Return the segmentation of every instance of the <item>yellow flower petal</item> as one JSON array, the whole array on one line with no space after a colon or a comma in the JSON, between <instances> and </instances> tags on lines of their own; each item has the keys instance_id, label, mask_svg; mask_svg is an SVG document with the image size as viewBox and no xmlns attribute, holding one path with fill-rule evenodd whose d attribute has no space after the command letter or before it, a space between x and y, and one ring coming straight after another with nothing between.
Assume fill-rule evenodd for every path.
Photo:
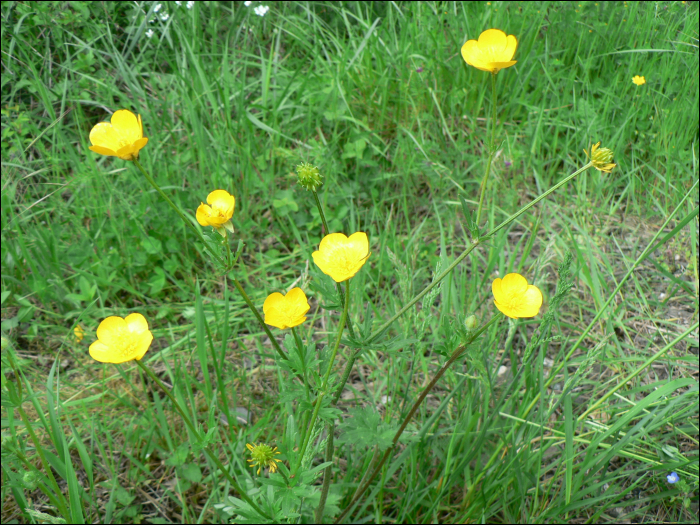
<instances>
[{"instance_id":1,"label":"yellow flower petal","mask_svg":"<svg viewBox=\"0 0 700 525\"><path fill-rule=\"evenodd\" d=\"M100 146L90 146L89 149L94 152L102 155L109 156L117 156L116 152L108 148Z\"/></svg>"},{"instance_id":2,"label":"yellow flower petal","mask_svg":"<svg viewBox=\"0 0 700 525\"><path fill-rule=\"evenodd\" d=\"M97 340L91 344L89 348L89 352L92 358L100 362L110 362L111 353L109 347Z\"/></svg>"},{"instance_id":3,"label":"yellow flower petal","mask_svg":"<svg viewBox=\"0 0 700 525\"><path fill-rule=\"evenodd\" d=\"M286 296L276 292L269 295L264 302L263 309L266 324L282 329L290 328L298 325L302 323L307 319L305 315L310 308L306 295L300 288L296 287L289 291Z\"/></svg>"},{"instance_id":4,"label":"yellow flower petal","mask_svg":"<svg viewBox=\"0 0 700 525\"><path fill-rule=\"evenodd\" d=\"M96 332L99 341L100 341L106 345L111 346L118 343L119 339L124 331L126 331L126 323L123 318L116 316L111 316L104 319L100 324Z\"/></svg>"},{"instance_id":5,"label":"yellow flower petal","mask_svg":"<svg viewBox=\"0 0 700 525\"><path fill-rule=\"evenodd\" d=\"M492 284L492 292L496 301L505 301L506 299L505 293L502 290L501 283L502 285L502 278L496 278Z\"/></svg>"},{"instance_id":6,"label":"yellow flower petal","mask_svg":"<svg viewBox=\"0 0 700 525\"><path fill-rule=\"evenodd\" d=\"M526 279L522 275L515 273L510 273L505 276L502 281L502 288L508 290L508 293L523 293L527 290L528 284Z\"/></svg>"},{"instance_id":7,"label":"yellow flower petal","mask_svg":"<svg viewBox=\"0 0 700 525\"><path fill-rule=\"evenodd\" d=\"M196 214L196 218L198 222L201 226L209 226L209 218L212 212L211 207L203 203L202 202L198 208L197 207Z\"/></svg>"},{"instance_id":8,"label":"yellow flower petal","mask_svg":"<svg viewBox=\"0 0 700 525\"><path fill-rule=\"evenodd\" d=\"M541 292L535 285L529 285L523 295L523 303L521 304L520 317L534 317L538 314L543 302L543 297Z\"/></svg>"},{"instance_id":9,"label":"yellow flower petal","mask_svg":"<svg viewBox=\"0 0 700 525\"><path fill-rule=\"evenodd\" d=\"M140 333L148 330L148 324L145 318L142 314L138 313L133 313L124 318L124 319L129 331L135 333Z\"/></svg>"},{"instance_id":10,"label":"yellow flower petal","mask_svg":"<svg viewBox=\"0 0 700 525\"><path fill-rule=\"evenodd\" d=\"M114 112L111 118L111 124L119 133L123 139L131 143L132 143L141 138L142 138L142 126L139 122L139 118L135 114L128 110L119 110Z\"/></svg>"},{"instance_id":11,"label":"yellow flower petal","mask_svg":"<svg viewBox=\"0 0 700 525\"><path fill-rule=\"evenodd\" d=\"M319 250L312 253L312 257L316 265L326 274L330 276L337 282L342 282L354 276L365 263L370 255L367 235L363 232L357 232L348 237L341 233L333 233L324 237L320 243Z\"/></svg>"}]
</instances>

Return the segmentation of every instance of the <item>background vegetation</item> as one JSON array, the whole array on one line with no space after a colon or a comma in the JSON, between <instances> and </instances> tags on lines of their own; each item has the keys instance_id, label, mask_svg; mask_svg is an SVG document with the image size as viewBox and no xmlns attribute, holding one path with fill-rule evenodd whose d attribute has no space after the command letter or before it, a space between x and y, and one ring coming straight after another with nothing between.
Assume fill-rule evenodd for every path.
<instances>
[{"instance_id":1,"label":"background vegetation","mask_svg":"<svg viewBox=\"0 0 700 525\"><path fill-rule=\"evenodd\" d=\"M573 287L523 375L515 373L541 319L502 325L437 385L404 444L353 515L353 521L425 522L698 521L698 277L697 188L669 223L654 251L641 263L568 361L565 354L611 297L618 283L698 179L698 5L684 2L274 3L263 17L241 3L71 2L2 2L2 522L46 521L36 513L57 514L38 452L45 455L76 519L94 522L209 522L225 519L228 487L187 439L187 432L169 407L130 366L99 366L86 352L101 318L138 311L148 317L157 340L145 358L207 428L216 427L241 479L255 483L245 462L245 442L277 442L290 414L270 346L235 290L227 292L194 239L131 164L89 153L88 130L118 108L141 113L148 142L140 161L189 216L212 189L225 188L237 197L234 225L246 248L234 272L258 306L268 294L309 280L312 309L303 330L322 341L332 336L338 313L323 308L324 291L309 260L321 237L321 222L310 195L296 185L292 169L303 160L316 164L328 178L321 193L332 231L368 231L374 256L353 282L353 322L377 326L431 279L435 266L463 251L469 239L458 196L474 204L486 157L484 142L490 103L489 75L466 65L458 52L463 42L494 26L518 37L517 66L497 75L503 140L487 196L492 226L584 163L583 149L600 140L615 152L617 167L610 176L589 170L518 221L455 270L433 302L401 318L390 335L415 339L402 347L379 346L362 353L341 406L346 415L330 508L345 507L371 456L371 447L350 431L391 428L454 345L454 325L472 313L485 320L493 311L489 286L495 276L519 270L552 298L565 252L572 252ZM30 429L7 393L20 384ZM665 347L668 351L626 381L647 360ZM682 481L668 485L668 472L677 471ZM80 323L86 338L79 342L72 331ZM647 77L643 87L630 82L634 74ZM37 451L30 430L43 445Z\"/></svg>"}]
</instances>

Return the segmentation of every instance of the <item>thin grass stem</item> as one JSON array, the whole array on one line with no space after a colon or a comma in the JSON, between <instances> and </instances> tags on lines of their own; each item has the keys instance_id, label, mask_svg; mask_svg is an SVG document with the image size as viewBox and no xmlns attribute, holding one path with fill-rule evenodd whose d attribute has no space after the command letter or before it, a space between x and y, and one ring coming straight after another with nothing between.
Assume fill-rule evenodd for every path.
<instances>
[{"instance_id":1,"label":"thin grass stem","mask_svg":"<svg viewBox=\"0 0 700 525\"><path fill-rule=\"evenodd\" d=\"M270 519L241 488L219 459L204 441L202 437L180 405L172 394L152 371L144 364L140 360L136 360L136 364L155 382L171 401L183 420L204 450L211 459L221 471L242 499L264 518Z\"/></svg>"}]
</instances>

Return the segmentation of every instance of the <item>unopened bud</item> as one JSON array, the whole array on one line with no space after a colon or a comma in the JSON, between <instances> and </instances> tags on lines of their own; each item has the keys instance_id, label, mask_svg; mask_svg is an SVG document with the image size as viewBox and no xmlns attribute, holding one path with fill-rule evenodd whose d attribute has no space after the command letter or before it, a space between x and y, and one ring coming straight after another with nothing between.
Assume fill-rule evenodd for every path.
<instances>
[{"instance_id":1,"label":"unopened bud","mask_svg":"<svg viewBox=\"0 0 700 525\"><path fill-rule=\"evenodd\" d=\"M298 183L308 191L317 191L323 183L323 176L318 169L318 168L307 163L303 163L297 166L296 170L298 177Z\"/></svg>"},{"instance_id":2,"label":"unopened bud","mask_svg":"<svg viewBox=\"0 0 700 525\"><path fill-rule=\"evenodd\" d=\"M478 321L475 315L471 315L466 318L464 323L467 330L471 331L477 328L478 324Z\"/></svg>"},{"instance_id":3,"label":"unopened bud","mask_svg":"<svg viewBox=\"0 0 700 525\"><path fill-rule=\"evenodd\" d=\"M34 472L30 471L26 471L23 475L22 480L22 484L29 490L33 490L36 488L38 480L37 476Z\"/></svg>"}]
</instances>

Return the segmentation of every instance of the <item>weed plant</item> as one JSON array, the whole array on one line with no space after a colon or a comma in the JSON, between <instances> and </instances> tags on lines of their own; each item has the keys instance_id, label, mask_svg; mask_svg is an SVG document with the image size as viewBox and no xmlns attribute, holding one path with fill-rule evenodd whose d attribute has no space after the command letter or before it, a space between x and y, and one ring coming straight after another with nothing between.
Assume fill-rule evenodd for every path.
<instances>
[{"instance_id":1,"label":"weed plant","mask_svg":"<svg viewBox=\"0 0 700 525\"><path fill-rule=\"evenodd\" d=\"M68 523L101 522L559 522L692 521L698 520L698 8L696 3L515 3L5 2L2 8L2 521ZM100 156L91 129L124 108L140 116L148 142L118 158ZM496 74L461 46L493 27L517 38L516 62ZM509 293L517 273L545 302ZM111 359L114 340L127 341L130 354Z\"/></svg>"}]
</instances>

